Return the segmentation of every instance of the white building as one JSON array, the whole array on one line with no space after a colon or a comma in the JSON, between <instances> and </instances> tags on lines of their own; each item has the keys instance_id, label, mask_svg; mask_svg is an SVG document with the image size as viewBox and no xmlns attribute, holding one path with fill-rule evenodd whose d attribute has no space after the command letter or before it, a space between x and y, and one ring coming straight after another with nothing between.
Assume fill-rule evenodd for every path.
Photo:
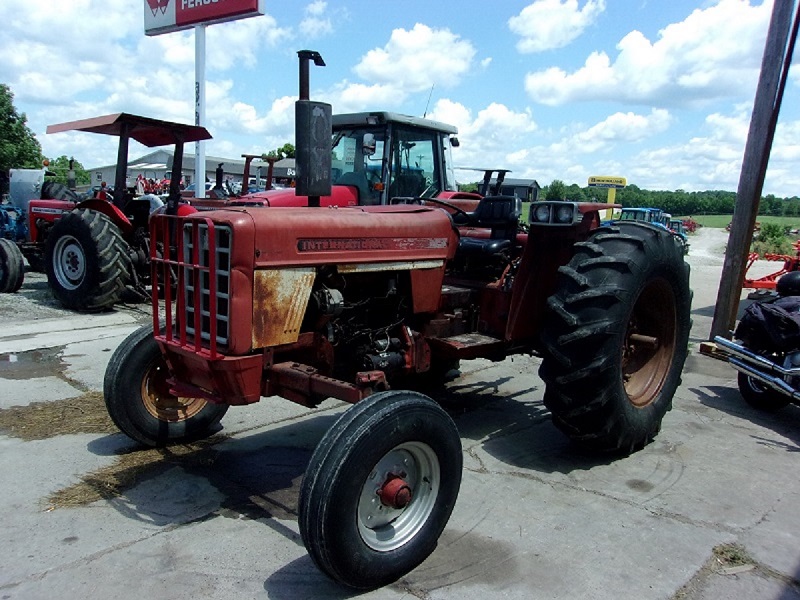
<instances>
[{"instance_id":1,"label":"white building","mask_svg":"<svg viewBox=\"0 0 800 600\"><path fill-rule=\"evenodd\" d=\"M145 155L128 161L127 184L132 188L140 174L147 179L161 180L171 178L174 156L171 150L159 149ZM206 156L206 177L208 181L215 182L217 168L221 163L223 171L223 181L229 179L233 182L242 182L245 162L243 158L234 159ZM89 169L92 179L92 185L99 185L104 181L111 185L115 182L116 164ZM275 163L273 171L273 180L295 179L295 159L284 159ZM195 156L191 154L184 154L182 168L182 173L185 186L193 182L195 173ZM265 179L267 175L268 165L266 161L256 159L251 163L250 176Z\"/></svg>"}]
</instances>

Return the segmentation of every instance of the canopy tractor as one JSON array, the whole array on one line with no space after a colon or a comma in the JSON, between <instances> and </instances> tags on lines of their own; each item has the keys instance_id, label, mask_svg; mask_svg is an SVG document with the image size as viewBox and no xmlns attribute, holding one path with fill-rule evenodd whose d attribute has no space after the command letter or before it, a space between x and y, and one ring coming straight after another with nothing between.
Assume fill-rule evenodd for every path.
<instances>
[{"instance_id":1,"label":"canopy tractor","mask_svg":"<svg viewBox=\"0 0 800 600\"><path fill-rule=\"evenodd\" d=\"M48 126L48 134L76 130L120 137L113 196L107 200L95 198L81 200L63 184L45 181L46 170L12 170L10 174L10 208L0 212L0 224L6 223L0 232L18 244L4 243L5 252L0 252L0 292L16 292L23 282L22 255L26 257L32 268L46 272L49 285L55 297L67 308L86 311L102 310L114 306L128 286L147 298L146 287L150 282L150 252L148 221L150 214L165 206L158 196L148 195L134 198L126 186L129 140L133 139L149 147L174 144L175 164L182 164L183 143L211 138L205 128L158 120L124 113ZM179 177L172 180L169 198L180 198Z\"/></svg>"},{"instance_id":2,"label":"canopy tractor","mask_svg":"<svg viewBox=\"0 0 800 600\"><path fill-rule=\"evenodd\" d=\"M395 197L434 197L472 201L472 208L481 195L458 192L451 155L451 147L458 145L455 127L436 121L384 111L367 112L333 115L331 119L332 134L331 145L331 193L320 197L320 206L386 205ZM294 188L259 191L231 202L238 204L273 206L308 206L308 198L297 194Z\"/></svg>"}]
</instances>

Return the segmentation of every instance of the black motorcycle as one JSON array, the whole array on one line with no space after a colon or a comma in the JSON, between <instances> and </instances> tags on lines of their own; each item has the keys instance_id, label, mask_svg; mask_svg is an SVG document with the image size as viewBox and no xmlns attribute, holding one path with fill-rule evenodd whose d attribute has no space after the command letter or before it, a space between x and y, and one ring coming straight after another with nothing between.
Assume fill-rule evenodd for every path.
<instances>
[{"instance_id":1,"label":"black motorcycle","mask_svg":"<svg viewBox=\"0 0 800 600\"><path fill-rule=\"evenodd\" d=\"M800 272L791 272L778 279L775 295L752 304L746 309L734 332L734 341L718 336L714 338L715 347L712 355L716 358L725 358L738 372L738 387L745 401L755 408L766 411L775 411L791 403L800 404Z\"/></svg>"}]
</instances>

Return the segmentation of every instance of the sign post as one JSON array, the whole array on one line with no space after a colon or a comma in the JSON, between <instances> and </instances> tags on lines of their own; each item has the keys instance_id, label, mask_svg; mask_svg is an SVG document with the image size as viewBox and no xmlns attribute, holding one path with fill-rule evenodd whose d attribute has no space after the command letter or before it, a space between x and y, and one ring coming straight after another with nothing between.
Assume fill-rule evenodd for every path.
<instances>
[{"instance_id":1,"label":"sign post","mask_svg":"<svg viewBox=\"0 0 800 600\"><path fill-rule=\"evenodd\" d=\"M206 25L194 25L195 35L195 125L200 126L205 122L205 68L206 46ZM195 198L206 198L206 172L205 149L204 143L200 141L195 141Z\"/></svg>"},{"instance_id":2,"label":"sign post","mask_svg":"<svg viewBox=\"0 0 800 600\"><path fill-rule=\"evenodd\" d=\"M205 29L207 25L226 22L265 14L265 0L144 0L144 31L146 35L151 36L194 28L195 36L195 125L202 125L205 119ZM196 197L205 198L205 154L203 142L197 141L196 145L195 160L195 175ZM173 177L181 177L182 165L173 166Z\"/></svg>"},{"instance_id":3,"label":"sign post","mask_svg":"<svg viewBox=\"0 0 800 600\"><path fill-rule=\"evenodd\" d=\"M594 187L605 188L608 190L607 199L607 203L611 204L615 203L616 189L623 189L627 184L626 178L622 177L608 176L590 176L588 180L588 187ZM608 209L606 212L606 220L612 219L612 209Z\"/></svg>"}]
</instances>

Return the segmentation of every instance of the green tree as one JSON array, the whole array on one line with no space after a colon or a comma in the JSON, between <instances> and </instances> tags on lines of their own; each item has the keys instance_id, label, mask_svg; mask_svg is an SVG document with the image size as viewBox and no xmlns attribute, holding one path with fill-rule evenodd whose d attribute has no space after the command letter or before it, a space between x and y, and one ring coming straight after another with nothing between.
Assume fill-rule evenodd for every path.
<instances>
[{"instance_id":1,"label":"green tree","mask_svg":"<svg viewBox=\"0 0 800 600\"><path fill-rule=\"evenodd\" d=\"M769 253L784 254L788 255L792 253L793 248L792 243L787 234L787 228L783 225L776 223L771 223L767 222L762 224L760 229L754 238L751 245L752 251L757 252L762 255Z\"/></svg>"},{"instance_id":2,"label":"green tree","mask_svg":"<svg viewBox=\"0 0 800 600\"><path fill-rule=\"evenodd\" d=\"M48 168L51 172L55 173L55 181L62 183L66 185L68 183L69 159L65 154L55 159L50 160L50 164ZM76 185L86 185L91 183L91 175L78 160L73 160L73 170L75 171Z\"/></svg>"},{"instance_id":3,"label":"green tree","mask_svg":"<svg viewBox=\"0 0 800 600\"><path fill-rule=\"evenodd\" d=\"M27 116L23 113L18 113L13 103L13 94L7 84L0 84L0 193L7 191L8 187L8 171L12 168L33 168L40 167L43 158L40 145L34 134L27 126Z\"/></svg>"},{"instance_id":4,"label":"green tree","mask_svg":"<svg viewBox=\"0 0 800 600\"><path fill-rule=\"evenodd\" d=\"M547 187L547 191L545 197L546 200L564 200L566 197L566 187L563 181L559 180L553 180L549 186Z\"/></svg>"},{"instance_id":5,"label":"green tree","mask_svg":"<svg viewBox=\"0 0 800 600\"><path fill-rule=\"evenodd\" d=\"M263 155L264 159L269 158L275 158L279 160L296 157L296 150L294 145L290 143L285 143L283 146L276 149L268 152Z\"/></svg>"},{"instance_id":6,"label":"green tree","mask_svg":"<svg viewBox=\"0 0 800 600\"><path fill-rule=\"evenodd\" d=\"M586 201L588 197L582 188L576 184L572 184L564 187L565 199L572 201L576 201L581 202Z\"/></svg>"}]
</instances>

